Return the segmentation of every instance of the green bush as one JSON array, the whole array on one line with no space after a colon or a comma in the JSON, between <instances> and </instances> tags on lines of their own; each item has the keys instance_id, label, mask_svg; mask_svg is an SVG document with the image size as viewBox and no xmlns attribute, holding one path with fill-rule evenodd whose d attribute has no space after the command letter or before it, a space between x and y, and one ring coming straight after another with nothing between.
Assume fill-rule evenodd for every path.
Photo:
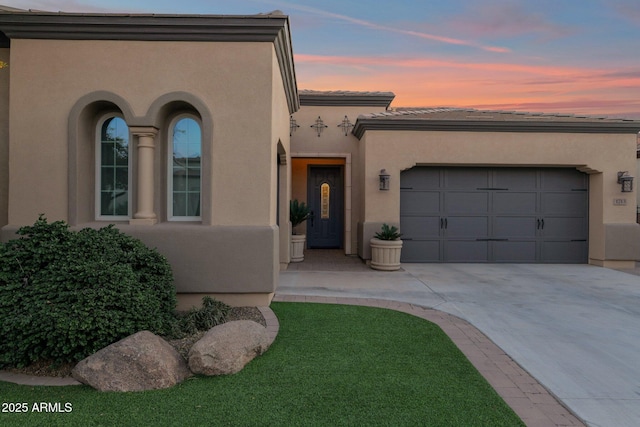
<instances>
[{"instance_id":1,"label":"green bush","mask_svg":"<svg viewBox=\"0 0 640 427\"><path fill-rule=\"evenodd\" d=\"M374 237L380 240L397 240L403 235L399 231L397 227L393 226L390 227L388 224L384 223L382 226L381 231L376 233Z\"/></svg>"},{"instance_id":2,"label":"green bush","mask_svg":"<svg viewBox=\"0 0 640 427\"><path fill-rule=\"evenodd\" d=\"M220 301L218 301L206 295L202 300L202 307L198 308L193 308L179 317L179 336L191 335L200 331L206 331L217 325L224 323L230 310L230 306Z\"/></svg>"},{"instance_id":3,"label":"green bush","mask_svg":"<svg viewBox=\"0 0 640 427\"><path fill-rule=\"evenodd\" d=\"M119 231L111 225L100 229L84 229L73 233L64 221L49 222L41 215L33 226L22 227L18 232L21 237L0 246L0 366L23 366L38 360L51 360L58 363L77 361L116 341L141 330L164 334L174 331L176 320L174 314L176 295L171 269L166 259L155 250L149 249L140 241Z\"/></svg>"}]
</instances>

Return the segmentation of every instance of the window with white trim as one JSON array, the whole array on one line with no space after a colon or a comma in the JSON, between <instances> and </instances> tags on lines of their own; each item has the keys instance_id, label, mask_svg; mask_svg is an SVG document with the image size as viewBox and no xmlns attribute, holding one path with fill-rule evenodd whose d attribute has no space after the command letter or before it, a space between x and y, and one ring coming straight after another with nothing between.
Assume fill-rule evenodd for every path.
<instances>
[{"instance_id":1,"label":"window with white trim","mask_svg":"<svg viewBox=\"0 0 640 427\"><path fill-rule=\"evenodd\" d=\"M117 115L109 115L100 121L97 128L96 149L96 219L125 220L130 218L131 200L131 165L129 128L123 118Z\"/></svg>"},{"instance_id":2,"label":"window with white trim","mask_svg":"<svg viewBox=\"0 0 640 427\"><path fill-rule=\"evenodd\" d=\"M180 115L173 120L169 128L168 185L168 219L175 221L201 221L201 168L202 136L201 125L195 117L188 115Z\"/></svg>"}]
</instances>

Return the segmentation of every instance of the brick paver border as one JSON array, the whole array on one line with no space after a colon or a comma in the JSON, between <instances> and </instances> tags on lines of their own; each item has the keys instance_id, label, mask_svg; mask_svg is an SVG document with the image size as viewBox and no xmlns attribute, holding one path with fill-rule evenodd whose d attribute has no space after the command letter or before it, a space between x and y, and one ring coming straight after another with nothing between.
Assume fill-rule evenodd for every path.
<instances>
[{"instance_id":1,"label":"brick paver border","mask_svg":"<svg viewBox=\"0 0 640 427\"><path fill-rule=\"evenodd\" d=\"M390 309L410 314L437 324L443 330L496 391L523 421L529 427L572 426L586 426L544 387L485 335L468 322L455 316L440 311L411 304L393 301L363 298L320 297L316 296L285 295L276 294L272 301L326 303L366 306Z\"/></svg>"}]
</instances>

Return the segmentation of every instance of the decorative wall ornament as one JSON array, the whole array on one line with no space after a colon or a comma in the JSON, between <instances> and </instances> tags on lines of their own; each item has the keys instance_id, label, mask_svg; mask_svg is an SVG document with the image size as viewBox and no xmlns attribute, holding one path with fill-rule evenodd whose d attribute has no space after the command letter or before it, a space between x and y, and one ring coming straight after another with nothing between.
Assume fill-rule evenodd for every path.
<instances>
[{"instance_id":1,"label":"decorative wall ornament","mask_svg":"<svg viewBox=\"0 0 640 427\"><path fill-rule=\"evenodd\" d=\"M299 125L298 125L296 121L293 117L294 116L290 115L290 136L301 126Z\"/></svg>"},{"instance_id":2,"label":"decorative wall ornament","mask_svg":"<svg viewBox=\"0 0 640 427\"><path fill-rule=\"evenodd\" d=\"M328 128L328 126L324 124L324 123L320 116L319 115L315 122L315 124L310 126L311 128L315 128L317 133L317 136L320 137L322 133L325 128Z\"/></svg>"},{"instance_id":3,"label":"decorative wall ornament","mask_svg":"<svg viewBox=\"0 0 640 427\"><path fill-rule=\"evenodd\" d=\"M341 128L342 128L343 131L345 136L348 136L350 129L354 127L354 124L350 122L350 121L346 114L344 118L341 123L337 126Z\"/></svg>"}]
</instances>

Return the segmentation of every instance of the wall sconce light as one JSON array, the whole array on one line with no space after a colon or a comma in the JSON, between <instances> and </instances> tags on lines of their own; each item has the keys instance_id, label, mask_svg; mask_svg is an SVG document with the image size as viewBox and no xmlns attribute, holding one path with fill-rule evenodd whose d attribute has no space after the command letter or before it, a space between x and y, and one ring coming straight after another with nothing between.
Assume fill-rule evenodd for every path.
<instances>
[{"instance_id":1,"label":"wall sconce light","mask_svg":"<svg viewBox=\"0 0 640 427\"><path fill-rule=\"evenodd\" d=\"M633 190L633 183L634 177L629 175L628 176L628 171L623 171L625 172L618 172L618 181L617 179L618 184L621 184L621 192L632 192Z\"/></svg>"},{"instance_id":2,"label":"wall sconce light","mask_svg":"<svg viewBox=\"0 0 640 427\"><path fill-rule=\"evenodd\" d=\"M379 189L385 191L389 190L390 186L390 176L386 171L386 169L381 169L379 176Z\"/></svg>"},{"instance_id":3,"label":"wall sconce light","mask_svg":"<svg viewBox=\"0 0 640 427\"><path fill-rule=\"evenodd\" d=\"M310 126L310 127L315 129L317 133L317 136L320 137L322 133L323 130L328 127L321 118L319 115L315 122L315 124Z\"/></svg>"}]
</instances>

